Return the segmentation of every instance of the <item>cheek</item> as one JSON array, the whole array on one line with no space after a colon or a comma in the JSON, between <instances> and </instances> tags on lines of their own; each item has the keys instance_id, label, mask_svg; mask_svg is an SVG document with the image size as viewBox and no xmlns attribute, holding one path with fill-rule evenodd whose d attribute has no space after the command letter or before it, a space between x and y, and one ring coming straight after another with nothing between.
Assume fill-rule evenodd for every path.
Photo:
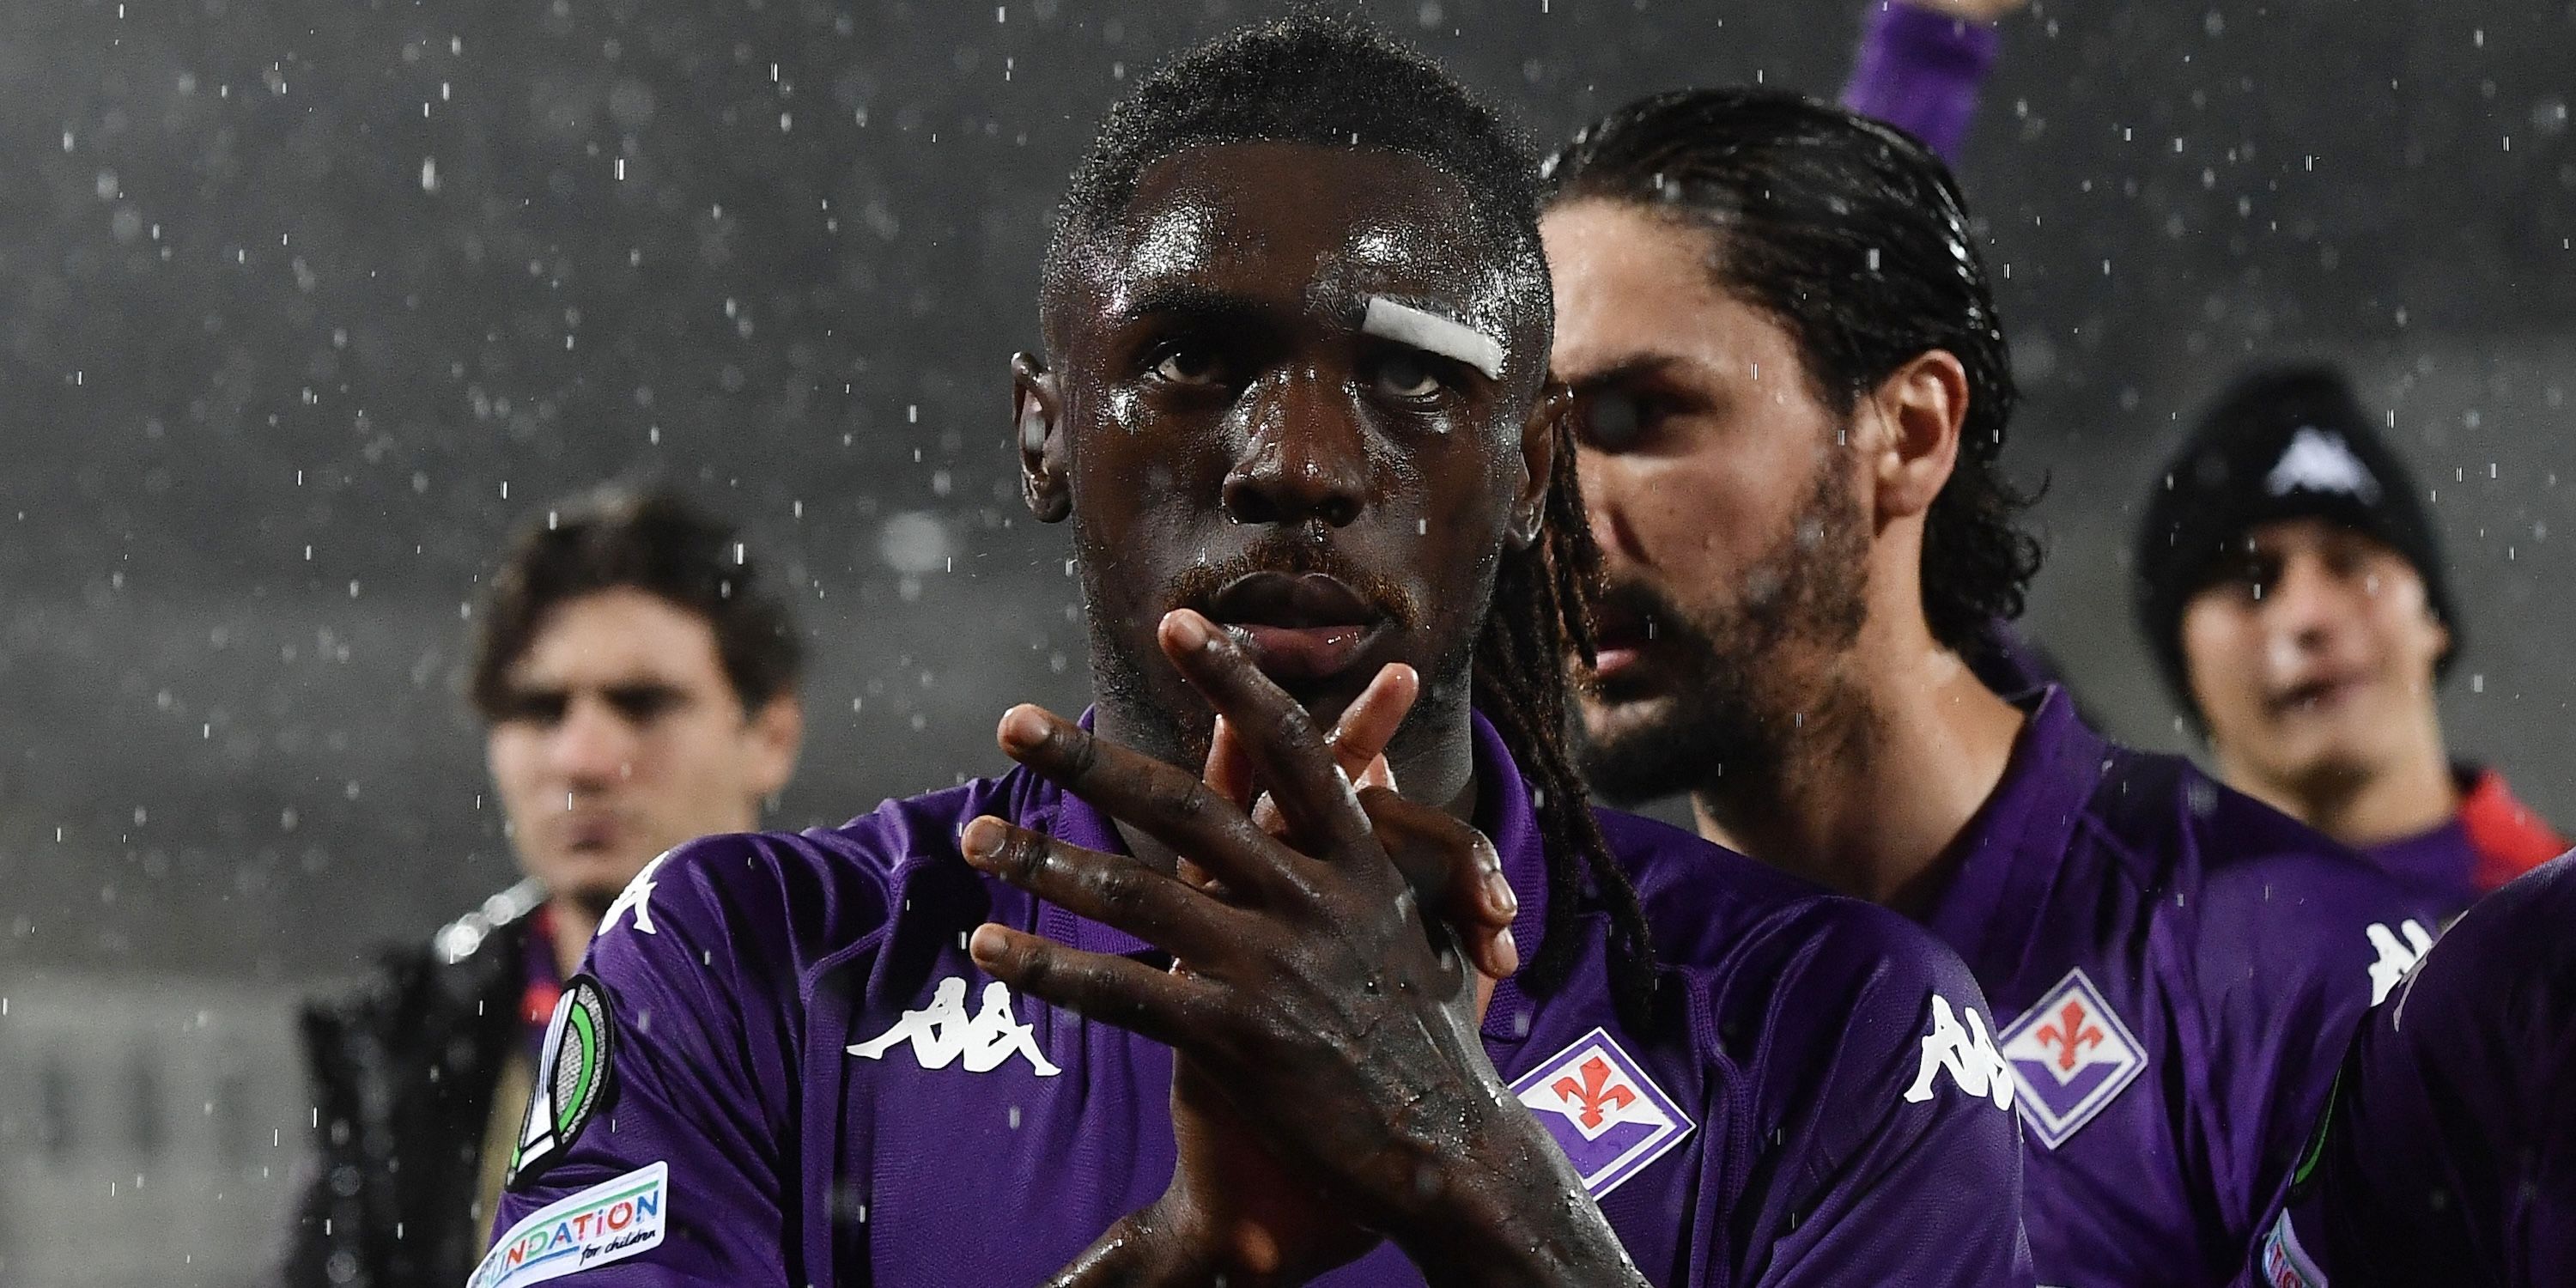
<instances>
[{"instance_id":1,"label":"cheek","mask_svg":"<svg viewBox=\"0 0 2576 1288\"><path fill-rule=\"evenodd\" d=\"M2259 704L2263 661L2263 635L2252 616L2223 606L2187 610L2179 636L2191 688L2211 725L2222 727L2249 718Z\"/></svg>"},{"instance_id":2,"label":"cheek","mask_svg":"<svg viewBox=\"0 0 2576 1288\"><path fill-rule=\"evenodd\" d=\"M535 732L513 728L494 730L487 740L487 766L496 787L505 800L516 800L540 789L545 755L543 738Z\"/></svg>"}]
</instances>

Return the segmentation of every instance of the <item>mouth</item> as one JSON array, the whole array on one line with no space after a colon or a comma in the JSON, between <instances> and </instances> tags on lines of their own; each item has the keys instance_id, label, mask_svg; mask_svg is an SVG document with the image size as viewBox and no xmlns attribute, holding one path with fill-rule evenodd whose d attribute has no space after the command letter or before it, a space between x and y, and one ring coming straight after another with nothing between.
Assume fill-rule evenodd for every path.
<instances>
[{"instance_id":1,"label":"mouth","mask_svg":"<svg viewBox=\"0 0 2576 1288\"><path fill-rule=\"evenodd\" d=\"M2273 714L2283 716L2326 713L2340 709L2366 686L2367 677L2358 673L2336 672L2313 677L2278 692L2268 701Z\"/></svg>"},{"instance_id":2,"label":"mouth","mask_svg":"<svg viewBox=\"0 0 2576 1288\"><path fill-rule=\"evenodd\" d=\"M1339 676L1357 665L1390 626L1390 619L1345 582L1326 574L1293 575L1258 571L1229 581L1211 597L1204 611L1209 618L1227 630L1263 673L1286 687Z\"/></svg>"},{"instance_id":3,"label":"mouth","mask_svg":"<svg viewBox=\"0 0 2576 1288\"><path fill-rule=\"evenodd\" d=\"M1656 618L1651 611L1629 604L1615 601L1601 604L1594 615L1595 663L1592 669L1594 678L1606 684L1641 667L1657 633Z\"/></svg>"},{"instance_id":4,"label":"mouth","mask_svg":"<svg viewBox=\"0 0 2576 1288\"><path fill-rule=\"evenodd\" d=\"M622 829L614 816L602 814L575 814L564 819L560 824L564 848L572 854L587 856L610 855L618 852Z\"/></svg>"}]
</instances>

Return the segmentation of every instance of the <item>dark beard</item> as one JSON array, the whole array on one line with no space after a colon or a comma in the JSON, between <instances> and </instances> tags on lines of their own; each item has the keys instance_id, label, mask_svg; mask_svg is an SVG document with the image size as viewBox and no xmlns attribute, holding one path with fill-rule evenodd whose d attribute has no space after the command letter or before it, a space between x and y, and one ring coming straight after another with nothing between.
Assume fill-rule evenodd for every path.
<instances>
[{"instance_id":1,"label":"dark beard","mask_svg":"<svg viewBox=\"0 0 2576 1288\"><path fill-rule=\"evenodd\" d=\"M1741 601L1693 619L1663 593L1642 583L1624 582L1609 586L1604 598L1654 623L1654 663L1669 687L1661 717L1596 740L1581 719L1573 721L1578 769L1606 802L1625 807L1685 792L1716 794L1726 782L1748 788L1779 781L1803 739L1815 739L1836 695L1817 692L1812 667L1853 646L1866 619L1868 527L1839 454L1828 455L1783 535L1753 566ZM1604 686L1580 676L1589 703L1601 702Z\"/></svg>"}]
</instances>

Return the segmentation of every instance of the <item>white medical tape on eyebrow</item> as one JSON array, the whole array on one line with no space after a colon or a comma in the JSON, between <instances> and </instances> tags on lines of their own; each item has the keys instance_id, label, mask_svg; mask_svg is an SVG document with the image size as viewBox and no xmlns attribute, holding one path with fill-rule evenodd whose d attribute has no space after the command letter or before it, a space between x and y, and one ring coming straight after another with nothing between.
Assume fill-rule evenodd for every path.
<instances>
[{"instance_id":1,"label":"white medical tape on eyebrow","mask_svg":"<svg viewBox=\"0 0 2576 1288\"><path fill-rule=\"evenodd\" d=\"M1468 365L1491 379L1499 379L1506 354L1500 341L1463 323L1378 295L1368 299L1361 332L1397 342Z\"/></svg>"}]
</instances>

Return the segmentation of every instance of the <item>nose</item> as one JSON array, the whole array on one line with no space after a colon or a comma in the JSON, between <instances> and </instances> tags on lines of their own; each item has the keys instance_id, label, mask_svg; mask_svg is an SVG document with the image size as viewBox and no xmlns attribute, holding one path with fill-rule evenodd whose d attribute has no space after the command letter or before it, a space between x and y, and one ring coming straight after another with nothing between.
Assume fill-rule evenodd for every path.
<instances>
[{"instance_id":1,"label":"nose","mask_svg":"<svg viewBox=\"0 0 2576 1288\"><path fill-rule=\"evenodd\" d=\"M1626 469L1619 458L1593 450L1576 447L1576 466L1579 489L1596 547L1609 567L1639 561L1635 537L1627 522L1623 503L1627 490L1624 485Z\"/></svg>"},{"instance_id":2,"label":"nose","mask_svg":"<svg viewBox=\"0 0 2576 1288\"><path fill-rule=\"evenodd\" d=\"M2265 595L2264 617L2273 637L2303 650L2321 646L2351 614L2351 586L2323 565L2323 561L2303 551L2284 560L2277 578Z\"/></svg>"},{"instance_id":3,"label":"nose","mask_svg":"<svg viewBox=\"0 0 2576 1288\"><path fill-rule=\"evenodd\" d=\"M1244 445L1222 484L1222 499L1230 518L1238 524L1291 526L1317 521L1338 529L1355 521L1367 504L1369 481L1367 438L1357 407L1312 370L1276 373L1256 383L1243 401Z\"/></svg>"},{"instance_id":4,"label":"nose","mask_svg":"<svg viewBox=\"0 0 2576 1288\"><path fill-rule=\"evenodd\" d=\"M634 735L627 721L604 702L587 694L573 698L547 746L550 765L572 790L599 790L626 777L633 761Z\"/></svg>"}]
</instances>

